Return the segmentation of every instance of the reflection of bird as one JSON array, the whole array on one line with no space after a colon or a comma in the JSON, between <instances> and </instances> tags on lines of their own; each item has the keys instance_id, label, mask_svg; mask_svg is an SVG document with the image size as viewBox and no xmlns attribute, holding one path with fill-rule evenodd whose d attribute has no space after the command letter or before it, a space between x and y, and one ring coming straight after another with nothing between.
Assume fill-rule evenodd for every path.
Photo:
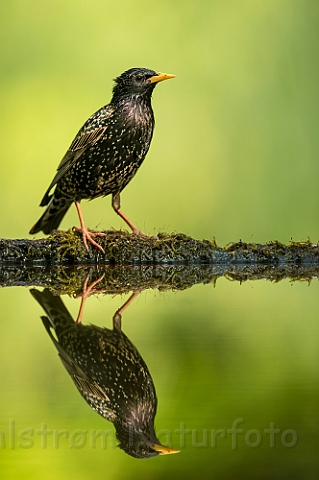
<instances>
[{"instance_id":1,"label":"reflection of bird","mask_svg":"<svg viewBox=\"0 0 319 480\"><path fill-rule=\"evenodd\" d=\"M75 228L81 232L86 249L88 249L87 240L102 251L102 247L95 242L92 237L102 234L89 232L84 223L79 202L83 199L91 199L112 194L112 205L115 211L129 226L136 234L141 233L120 210L120 193L134 176L142 163L149 149L154 127L154 117L151 105L151 98L153 90L158 82L175 77L174 75L166 74L143 68L133 68L116 77L112 100L109 105L103 107L91 116L78 133L58 167L57 172L42 200L40 206L47 206L46 210L30 231L31 235L42 230L46 235L58 227L69 207L74 201L78 212L81 228ZM55 186L54 193L50 195L50 190Z\"/></svg>"},{"instance_id":2,"label":"reflection of bird","mask_svg":"<svg viewBox=\"0 0 319 480\"><path fill-rule=\"evenodd\" d=\"M178 452L160 444L155 432L154 423L157 406L157 399L153 381L146 365L135 347L121 330L121 309L117 311L113 318L113 330L98 327L93 325L85 326L80 323L75 323L60 298L52 295L47 288L42 292L32 288L31 293L44 310L47 316L42 318L45 328L58 351L62 362L82 396L95 411L114 424L120 448L130 455L137 458L147 458L162 454Z\"/></svg>"}]
</instances>

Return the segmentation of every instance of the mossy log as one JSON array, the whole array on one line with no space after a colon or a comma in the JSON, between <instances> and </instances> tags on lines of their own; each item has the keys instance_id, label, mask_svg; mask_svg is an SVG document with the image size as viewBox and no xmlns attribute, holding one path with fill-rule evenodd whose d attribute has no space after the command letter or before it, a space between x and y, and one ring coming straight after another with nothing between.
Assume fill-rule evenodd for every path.
<instances>
[{"instance_id":1,"label":"mossy log","mask_svg":"<svg viewBox=\"0 0 319 480\"><path fill-rule=\"evenodd\" d=\"M56 231L47 238L38 240L24 239L19 240L7 239L0 239L0 264L5 265L19 264L28 265L64 265L68 264L79 265L83 264L100 265L224 265L252 264L283 265L287 264L319 266L319 246L308 241L304 242L290 242L287 246L277 241L272 241L262 244L238 242L229 244L224 247L220 247L216 244L215 239L200 241L180 233L167 234L163 233L159 234L157 238L145 236L139 236L122 231L107 231L105 237L97 237L97 241L105 251L103 255L97 248L90 246L88 253L83 244L81 237L77 232L69 231Z\"/></svg>"}]
</instances>

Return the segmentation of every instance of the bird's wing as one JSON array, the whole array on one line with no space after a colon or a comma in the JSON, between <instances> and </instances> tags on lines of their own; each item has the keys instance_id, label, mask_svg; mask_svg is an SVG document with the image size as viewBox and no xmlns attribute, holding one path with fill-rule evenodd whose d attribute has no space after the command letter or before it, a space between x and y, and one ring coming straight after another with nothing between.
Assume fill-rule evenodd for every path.
<instances>
[{"instance_id":1,"label":"bird's wing","mask_svg":"<svg viewBox=\"0 0 319 480\"><path fill-rule=\"evenodd\" d=\"M96 380L94 380L87 375L74 361L59 344L59 355L63 364L73 381L79 392L89 405L92 408L105 418L106 418L113 423L116 417L115 414L110 406L110 399L106 392L106 387L103 389ZM102 414L100 409L102 404Z\"/></svg>"},{"instance_id":2,"label":"bird's wing","mask_svg":"<svg viewBox=\"0 0 319 480\"><path fill-rule=\"evenodd\" d=\"M84 376L73 375L72 378L76 386L83 396L87 398L88 396L92 396L98 399L104 400L105 401L109 401L109 398L103 390L96 381L91 381L93 380L83 377Z\"/></svg>"},{"instance_id":3,"label":"bird's wing","mask_svg":"<svg viewBox=\"0 0 319 480\"><path fill-rule=\"evenodd\" d=\"M70 147L58 166L58 172L55 178L55 183L57 182L56 177L62 178L61 177L76 161L83 153L86 149L95 144L101 138L105 131L107 127L98 127L94 129L89 131L80 131L73 141Z\"/></svg>"},{"instance_id":4,"label":"bird's wing","mask_svg":"<svg viewBox=\"0 0 319 480\"><path fill-rule=\"evenodd\" d=\"M101 126L94 128L91 119L97 114L93 114L87 122L78 133L68 150L62 159L57 169L57 172L46 192L41 202L40 206L44 206L48 204L50 198L49 194L51 190L65 174L77 161L87 149L97 143L98 141L104 134L107 129L107 126ZM113 109L110 107L103 107L103 115L101 112L101 122L103 122L113 114Z\"/></svg>"},{"instance_id":5,"label":"bird's wing","mask_svg":"<svg viewBox=\"0 0 319 480\"><path fill-rule=\"evenodd\" d=\"M95 380L91 379L74 361L71 357L61 346L57 341L56 346L58 350L60 358L64 366L74 382L76 386L80 392L84 397L92 396L102 400L109 400L109 398L104 391Z\"/></svg>"},{"instance_id":6,"label":"bird's wing","mask_svg":"<svg viewBox=\"0 0 319 480\"><path fill-rule=\"evenodd\" d=\"M49 198L49 193L51 190L65 174L76 162L87 149L98 141L104 133L107 127L100 127L88 132L79 133L75 139L69 149L64 156L58 167L57 172L55 176L47 190L41 202L40 206L44 206L48 204Z\"/></svg>"}]
</instances>

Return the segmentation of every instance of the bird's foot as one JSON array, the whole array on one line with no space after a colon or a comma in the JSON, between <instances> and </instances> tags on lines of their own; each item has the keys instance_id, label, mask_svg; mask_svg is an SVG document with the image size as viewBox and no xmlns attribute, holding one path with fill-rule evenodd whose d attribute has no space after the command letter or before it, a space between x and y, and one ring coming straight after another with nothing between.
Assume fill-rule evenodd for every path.
<instances>
[{"instance_id":1,"label":"bird's foot","mask_svg":"<svg viewBox=\"0 0 319 480\"><path fill-rule=\"evenodd\" d=\"M145 233L141 232L138 228L133 225L131 226L132 232L133 234L143 236L148 236Z\"/></svg>"},{"instance_id":2,"label":"bird's foot","mask_svg":"<svg viewBox=\"0 0 319 480\"><path fill-rule=\"evenodd\" d=\"M82 234L82 237L84 245L87 251L89 251L88 245L88 241L90 243L97 248L104 254L105 252L102 246L97 243L93 238L94 237L102 237L107 235L106 233L98 232L91 232L84 226L82 226L82 228L74 226L74 230Z\"/></svg>"},{"instance_id":3,"label":"bird's foot","mask_svg":"<svg viewBox=\"0 0 319 480\"><path fill-rule=\"evenodd\" d=\"M93 282L88 286L87 287L89 276L88 274L86 278L83 286L83 290L81 294L75 296L77 298L81 297L81 303L79 311L76 322L76 324L80 324L82 319L84 308L85 303L88 296L94 293L100 293L104 291L105 291L105 289L99 290L95 290L94 287L104 278L105 274L102 274L98 279Z\"/></svg>"},{"instance_id":4,"label":"bird's foot","mask_svg":"<svg viewBox=\"0 0 319 480\"><path fill-rule=\"evenodd\" d=\"M113 202L113 207L115 211L126 223L131 229L133 233L133 234L147 237L151 238L156 239L158 240L158 236L153 236L149 237L148 235L140 231L128 218L120 209L119 206L119 197L114 197ZM114 203L114 200L116 200L118 201Z\"/></svg>"},{"instance_id":5,"label":"bird's foot","mask_svg":"<svg viewBox=\"0 0 319 480\"><path fill-rule=\"evenodd\" d=\"M135 228L132 228L132 233L136 235L147 237L153 239L157 240L160 238L156 235L152 236L150 236L140 231L137 227L133 226Z\"/></svg>"}]
</instances>

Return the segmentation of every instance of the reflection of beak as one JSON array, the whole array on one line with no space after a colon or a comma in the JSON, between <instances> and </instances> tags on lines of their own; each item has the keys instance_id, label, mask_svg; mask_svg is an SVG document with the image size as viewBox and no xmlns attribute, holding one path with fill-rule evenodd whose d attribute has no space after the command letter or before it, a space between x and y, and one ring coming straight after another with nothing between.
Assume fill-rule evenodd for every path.
<instances>
[{"instance_id":1,"label":"reflection of beak","mask_svg":"<svg viewBox=\"0 0 319 480\"><path fill-rule=\"evenodd\" d=\"M155 444L153 446L152 444L152 449L156 451L161 455L170 454L179 453L180 451L166 446Z\"/></svg>"},{"instance_id":2,"label":"reflection of beak","mask_svg":"<svg viewBox=\"0 0 319 480\"><path fill-rule=\"evenodd\" d=\"M175 78L175 75L171 74L161 73L162 72L157 72L156 75L155 75L150 78L150 82L153 83L159 82L165 80L173 78Z\"/></svg>"}]
</instances>

